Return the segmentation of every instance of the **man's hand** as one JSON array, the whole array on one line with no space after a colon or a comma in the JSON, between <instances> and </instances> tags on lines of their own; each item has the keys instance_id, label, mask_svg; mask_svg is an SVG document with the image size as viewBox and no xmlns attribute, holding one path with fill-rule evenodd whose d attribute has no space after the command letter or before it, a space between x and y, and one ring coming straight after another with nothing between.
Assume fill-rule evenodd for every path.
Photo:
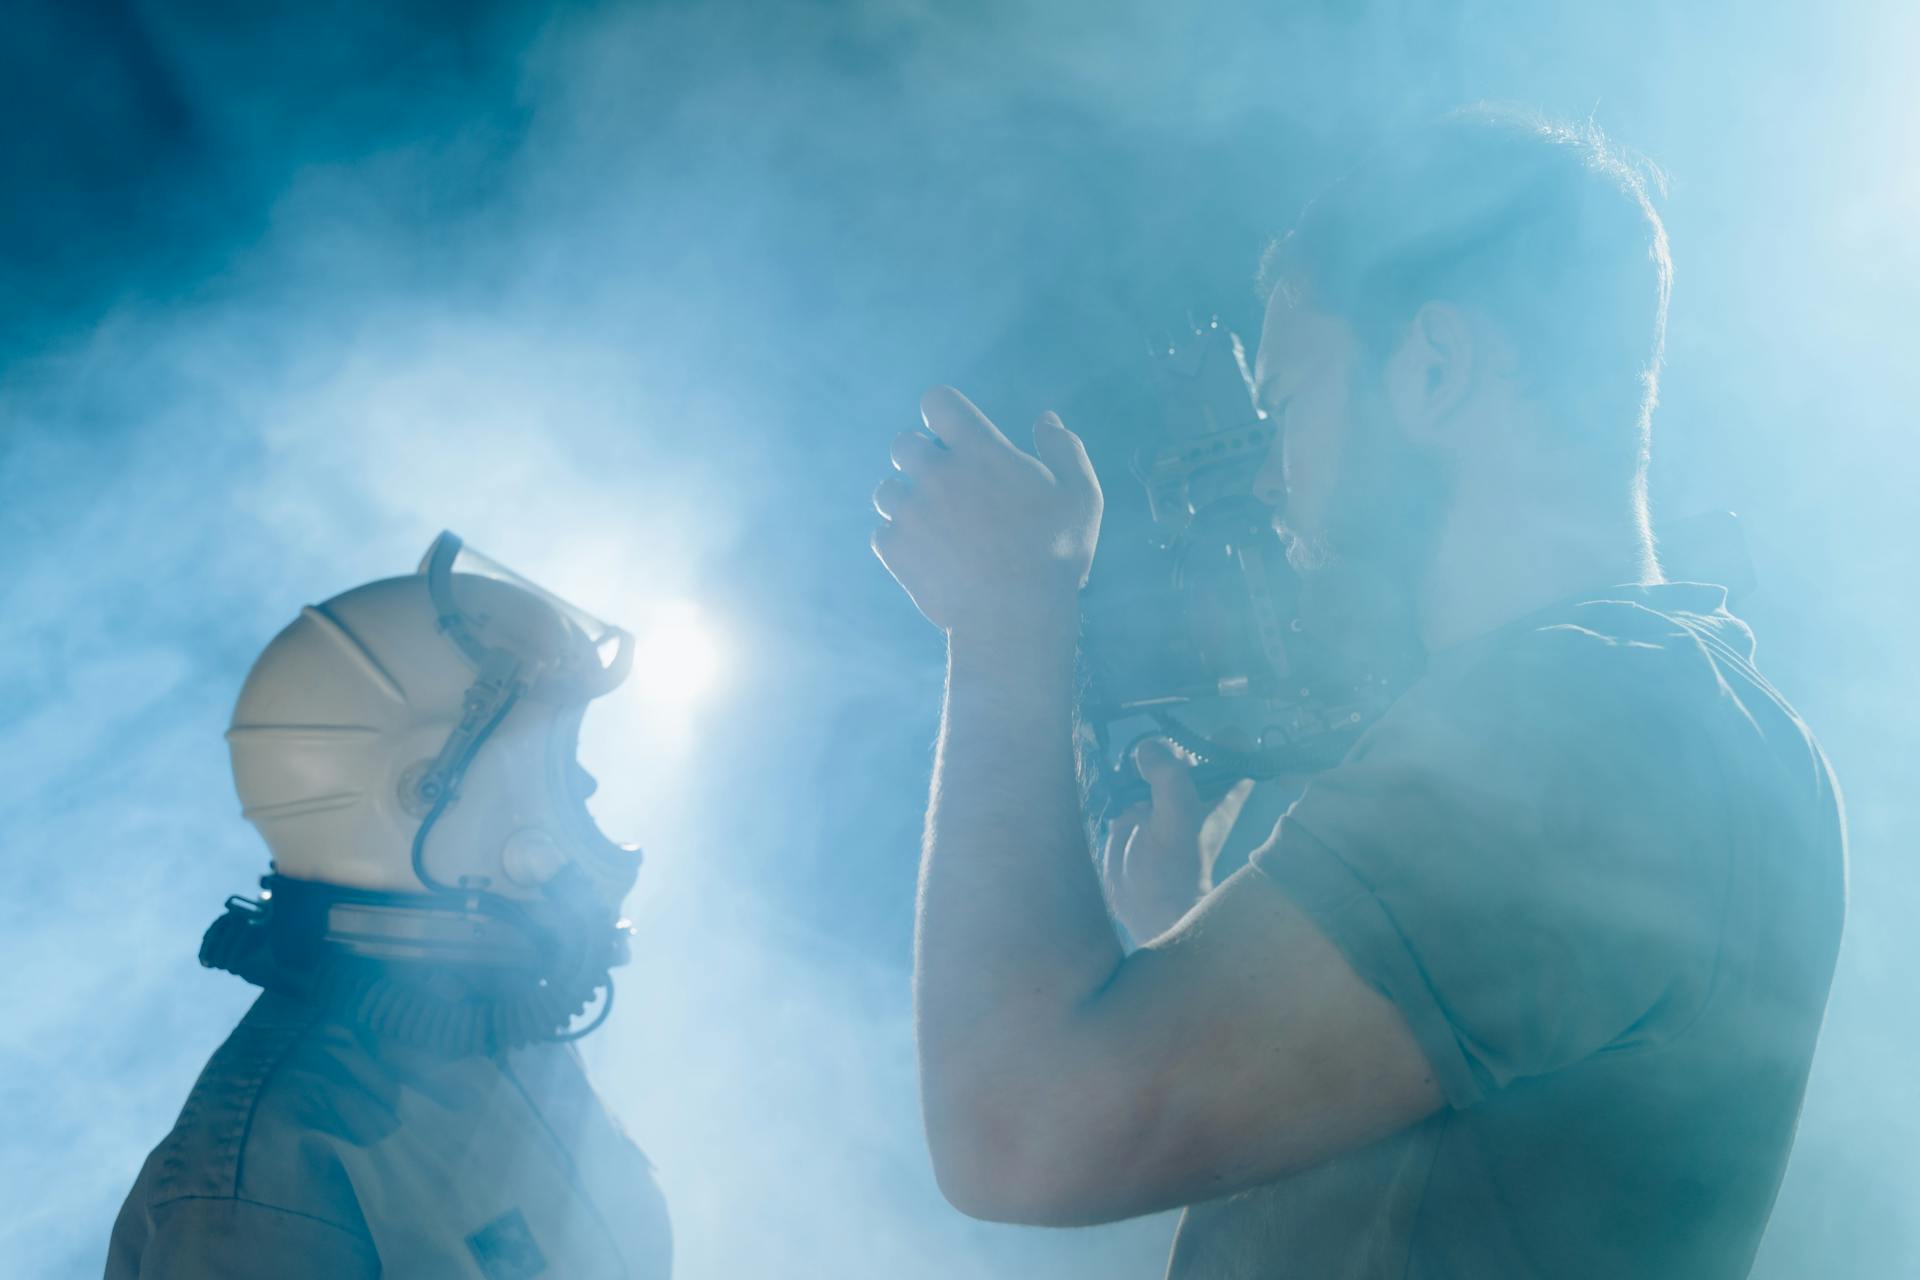
<instances>
[{"instance_id":1,"label":"man's hand","mask_svg":"<svg viewBox=\"0 0 1920 1280\"><path fill-rule=\"evenodd\" d=\"M1159 739L1148 739L1135 748L1135 766L1151 791L1151 799L1122 811L1109 825L1101 859L1102 880L1111 910L1136 943L1147 943L1173 926L1213 887L1213 870L1222 848L1252 790L1252 780L1242 780L1210 809L1202 800L1191 778L1191 759L1174 746Z\"/></svg>"},{"instance_id":2,"label":"man's hand","mask_svg":"<svg viewBox=\"0 0 1920 1280\"><path fill-rule=\"evenodd\" d=\"M932 437L909 431L894 439L891 454L897 473L881 483L872 499L883 521L871 537L873 550L927 618L949 633L986 620L1019 631L1021 617L1031 611L1053 616L1070 609L1091 567L1102 511L1102 492L1081 441L1050 411L1034 423L1034 456L1013 445L982 412L955 389L940 386L922 396L922 415Z\"/></svg>"}]
</instances>

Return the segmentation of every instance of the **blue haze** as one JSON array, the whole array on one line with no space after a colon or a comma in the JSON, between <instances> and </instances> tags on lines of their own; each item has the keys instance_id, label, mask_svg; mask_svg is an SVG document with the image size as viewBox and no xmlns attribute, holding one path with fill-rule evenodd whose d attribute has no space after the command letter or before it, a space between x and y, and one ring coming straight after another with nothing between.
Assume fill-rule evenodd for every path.
<instances>
[{"instance_id":1,"label":"blue haze","mask_svg":"<svg viewBox=\"0 0 1920 1280\"><path fill-rule=\"evenodd\" d=\"M723 678L703 704L678 711L627 696L588 720L604 824L652 850L631 910L642 932L615 1017L585 1048L601 1088L658 1165L676 1220L681 1276L1153 1277L1163 1263L1171 1218L1059 1234L971 1224L939 1201L917 1126L906 985L915 847L941 673L939 644L867 553L868 494L923 385L949 380L1010 420L1053 406L1089 438L1123 537L1140 521L1123 466L1148 388L1143 336L1195 308L1252 331L1258 249L1366 140L1398 121L1485 96L1597 121L1665 166L1677 276L1666 387L1654 434L1657 517L1732 507L1745 517L1762 586L1748 605L1764 667L1819 731L1848 793L1854 843L1853 916L1794 1160L1757 1276L1920 1275L1920 1131L1910 977L1920 961L1915 661L1920 119L1911 73L1920 17L1896 0L1830 4L1230 3L1205 9L1143 2L436 5L25 4L0 26L0 849L0 964L8 1016L0 1051L0 1272L49 1278L97 1274L117 1200L251 991L193 963L203 925L264 869L264 850L236 812L220 732L251 657L303 604L408 567L441 526L615 621L644 621L662 600L696 600L723 643Z\"/></svg>"}]
</instances>

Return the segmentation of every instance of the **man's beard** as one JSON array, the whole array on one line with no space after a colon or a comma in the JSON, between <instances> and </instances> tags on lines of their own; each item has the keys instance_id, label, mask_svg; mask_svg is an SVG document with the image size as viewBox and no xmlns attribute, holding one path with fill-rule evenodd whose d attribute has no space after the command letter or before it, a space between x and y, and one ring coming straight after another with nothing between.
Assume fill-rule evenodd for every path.
<instances>
[{"instance_id":1,"label":"man's beard","mask_svg":"<svg viewBox=\"0 0 1920 1280\"><path fill-rule=\"evenodd\" d=\"M1350 401L1355 413L1336 462L1333 487L1324 503L1319 529L1305 533L1276 522L1287 544L1287 559L1300 579L1302 622L1340 651L1371 668L1400 668L1417 649L1419 590L1437 531L1446 486L1438 463L1411 447L1392 425L1376 393L1357 383Z\"/></svg>"}]
</instances>

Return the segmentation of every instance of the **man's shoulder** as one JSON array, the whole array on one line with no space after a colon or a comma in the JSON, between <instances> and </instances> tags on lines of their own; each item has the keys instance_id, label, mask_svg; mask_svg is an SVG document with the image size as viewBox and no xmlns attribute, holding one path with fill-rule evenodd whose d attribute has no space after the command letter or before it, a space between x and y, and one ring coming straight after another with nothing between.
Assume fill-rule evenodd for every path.
<instances>
[{"instance_id":1,"label":"man's shoulder","mask_svg":"<svg viewBox=\"0 0 1920 1280\"><path fill-rule=\"evenodd\" d=\"M1824 758L1799 716L1753 667L1753 634L1726 609L1720 588L1665 584L1566 602L1513 622L1455 649L1436 654L1425 673L1356 746L1350 762L1448 786L1468 785L1515 801L1538 796L1570 810L1585 804L1667 817L1684 827L1687 814L1704 820L1757 789L1773 788L1810 814L1828 807L1829 778Z\"/></svg>"},{"instance_id":2,"label":"man's shoulder","mask_svg":"<svg viewBox=\"0 0 1920 1280\"><path fill-rule=\"evenodd\" d=\"M1739 715L1742 702L1763 697L1792 712L1753 668L1753 634L1725 609L1721 589L1664 583L1660 589L1641 589L1571 601L1517 621L1435 659L1412 710L1435 709L1485 726L1589 736L1599 729L1635 726L1684 737L1705 729L1718 715Z\"/></svg>"},{"instance_id":3,"label":"man's shoulder","mask_svg":"<svg viewBox=\"0 0 1920 1280\"><path fill-rule=\"evenodd\" d=\"M1712 685L1719 665L1729 663L1751 668L1752 634L1719 603L1686 609L1671 595L1640 592L1572 601L1516 622L1467 647L1458 666L1469 679L1543 679L1577 690L1596 683L1624 690L1651 690L1672 696Z\"/></svg>"},{"instance_id":4,"label":"man's shoulder","mask_svg":"<svg viewBox=\"0 0 1920 1280\"><path fill-rule=\"evenodd\" d=\"M1719 776L1735 781L1743 771L1766 776L1770 786L1780 782L1779 769L1823 795L1831 786L1830 771L1811 729L1787 699L1756 667L1754 633L1726 608L1722 589L1691 584L1665 584L1628 598L1586 601L1514 639L1520 669L1531 669L1537 683L1556 682L1566 698L1614 718L1635 716L1674 750L1713 757Z\"/></svg>"},{"instance_id":5,"label":"man's shoulder","mask_svg":"<svg viewBox=\"0 0 1920 1280\"><path fill-rule=\"evenodd\" d=\"M1754 634L1726 608L1721 588L1666 584L1560 605L1497 631L1437 662L1401 712L1396 742L1385 748L1447 778L1468 778L1503 794L1549 795L1590 823L1596 805L1611 815L1602 826L1631 820L1691 841L1696 823L1718 832L1739 812L1766 811L1783 838L1836 851L1845 847L1838 784L1809 726L1754 665Z\"/></svg>"}]
</instances>

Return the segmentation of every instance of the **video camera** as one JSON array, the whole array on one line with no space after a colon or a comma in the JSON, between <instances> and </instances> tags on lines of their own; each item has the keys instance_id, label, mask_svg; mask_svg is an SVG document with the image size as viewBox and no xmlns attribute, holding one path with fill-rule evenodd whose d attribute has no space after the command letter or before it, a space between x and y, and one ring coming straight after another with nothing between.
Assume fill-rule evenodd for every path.
<instances>
[{"instance_id":1,"label":"video camera","mask_svg":"<svg viewBox=\"0 0 1920 1280\"><path fill-rule=\"evenodd\" d=\"M1330 767L1417 672L1420 652L1408 620L1395 619L1389 593L1339 599L1292 571L1273 508L1254 497L1253 483L1274 442L1276 428L1255 404L1243 345L1216 318L1153 345L1161 402L1160 435L1134 453L1133 472L1145 488L1154 531L1147 572L1096 581L1084 599L1086 683L1081 706L1091 817L1109 816L1148 796L1132 762L1133 747L1145 738L1165 737L1196 757L1195 783L1204 795L1219 796L1241 778L1268 779Z\"/></svg>"}]
</instances>

